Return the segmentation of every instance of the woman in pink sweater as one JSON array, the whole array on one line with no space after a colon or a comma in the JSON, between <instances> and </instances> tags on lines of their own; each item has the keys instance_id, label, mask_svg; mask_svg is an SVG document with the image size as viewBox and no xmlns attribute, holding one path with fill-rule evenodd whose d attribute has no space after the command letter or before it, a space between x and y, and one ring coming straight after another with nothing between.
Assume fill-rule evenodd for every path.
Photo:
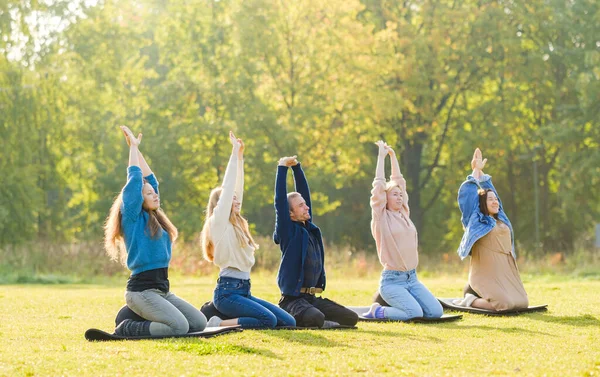
<instances>
[{"instance_id":1,"label":"woman in pink sweater","mask_svg":"<svg viewBox=\"0 0 600 377\"><path fill-rule=\"evenodd\" d=\"M378 303L374 303L369 312L363 316L373 318L385 318L397 320L405 320L418 317L435 318L441 317L443 313L442 306L429 290L417 279L416 269L418 262L418 243L417 230L409 217L408 196L406 192L406 183L401 173L395 151L381 140L377 144L379 149L376 173L371 194L370 203L372 211L371 231L376 244L379 259L383 267L380 283L380 293L382 297L389 306L382 306ZM386 183L384 171L384 161L387 154L390 154L392 171L390 181Z\"/></svg>"}]
</instances>

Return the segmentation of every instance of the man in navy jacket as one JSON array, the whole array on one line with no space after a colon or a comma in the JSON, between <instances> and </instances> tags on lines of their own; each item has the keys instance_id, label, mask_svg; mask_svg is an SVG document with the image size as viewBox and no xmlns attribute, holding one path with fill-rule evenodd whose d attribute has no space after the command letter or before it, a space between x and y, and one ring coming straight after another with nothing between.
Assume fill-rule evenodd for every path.
<instances>
[{"instance_id":1,"label":"man in navy jacket","mask_svg":"<svg viewBox=\"0 0 600 377\"><path fill-rule=\"evenodd\" d=\"M280 158L276 177L275 192L275 206L276 216L275 231L273 237L275 243L280 245L282 256L277 278L282 295L279 306L294 316L299 327L330 327L338 324L350 326L354 326L358 320L358 314L328 299L315 296L324 292L326 281L324 262L324 248L320 229L312 223L311 201L309 187L303 171L295 156ZM293 172L296 192L287 193L287 171L290 166Z\"/></svg>"}]
</instances>

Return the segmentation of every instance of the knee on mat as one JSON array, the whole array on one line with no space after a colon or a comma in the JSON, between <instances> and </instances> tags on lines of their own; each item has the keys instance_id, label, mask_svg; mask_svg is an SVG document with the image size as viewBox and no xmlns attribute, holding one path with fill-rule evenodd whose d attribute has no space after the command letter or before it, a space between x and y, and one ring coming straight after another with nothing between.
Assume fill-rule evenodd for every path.
<instances>
[{"instance_id":1,"label":"knee on mat","mask_svg":"<svg viewBox=\"0 0 600 377\"><path fill-rule=\"evenodd\" d=\"M409 318L420 318L424 316L424 314L423 310L420 306L416 306L413 308L408 309L410 310L406 310L407 314L408 314Z\"/></svg>"},{"instance_id":2,"label":"knee on mat","mask_svg":"<svg viewBox=\"0 0 600 377\"><path fill-rule=\"evenodd\" d=\"M275 328L277 324L277 319L275 315L269 312L270 313L264 313L264 315L259 318L259 322L260 321L262 326L268 328Z\"/></svg>"},{"instance_id":3,"label":"knee on mat","mask_svg":"<svg viewBox=\"0 0 600 377\"><path fill-rule=\"evenodd\" d=\"M496 296L497 305L496 303L497 309L495 310L511 310L515 308L515 302L510 296L503 294Z\"/></svg>"},{"instance_id":4,"label":"knee on mat","mask_svg":"<svg viewBox=\"0 0 600 377\"><path fill-rule=\"evenodd\" d=\"M190 328L190 324L189 323L185 317L181 316L182 317L181 319L177 319L172 322L168 324L166 324L170 329L172 335L182 335L188 333Z\"/></svg>"},{"instance_id":5,"label":"knee on mat","mask_svg":"<svg viewBox=\"0 0 600 377\"><path fill-rule=\"evenodd\" d=\"M203 313L199 312L197 316L189 321L189 332L196 332L203 331L206 327L207 323L207 319Z\"/></svg>"},{"instance_id":6,"label":"knee on mat","mask_svg":"<svg viewBox=\"0 0 600 377\"><path fill-rule=\"evenodd\" d=\"M308 327L322 327L324 323L325 319L325 315L321 311L314 307L310 307L304 312L301 317L297 322L297 326Z\"/></svg>"},{"instance_id":7,"label":"knee on mat","mask_svg":"<svg viewBox=\"0 0 600 377\"><path fill-rule=\"evenodd\" d=\"M359 317L357 313L348 309L344 314L338 317L338 321L336 321L342 325L349 326L353 326L357 324Z\"/></svg>"},{"instance_id":8,"label":"knee on mat","mask_svg":"<svg viewBox=\"0 0 600 377\"><path fill-rule=\"evenodd\" d=\"M439 302L435 303L438 304L431 307L427 308L426 313L424 310L424 316L430 318L440 318L443 314L443 308Z\"/></svg>"},{"instance_id":9,"label":"knee on mat","mask_svg":"<svg viewBox=\"0 0 600 377\"><path fill-rule=\"evenodd\" d=\"M283 319L281 325L281 326L285 326L294 327L296 326L296 320L292 317L288 319Z\"/></svg>"}]
</instances>

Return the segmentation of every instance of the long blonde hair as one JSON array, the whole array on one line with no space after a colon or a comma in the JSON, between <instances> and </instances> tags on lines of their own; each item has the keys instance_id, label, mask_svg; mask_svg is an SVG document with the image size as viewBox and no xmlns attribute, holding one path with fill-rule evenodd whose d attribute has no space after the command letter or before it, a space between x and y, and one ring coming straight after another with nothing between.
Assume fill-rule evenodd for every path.
<instances>
[{"instance_id":1,"label":"long blonde hair","mask_svg":"<svg viewBox=\"0 0 600 377\"><path fill-rule=\"evenodd\" d=\"M213 215L214 209L217 205L222 192L222 187L217 187L211 191L206 210L206 214L204 223L200 238L201 245L205 259L211 262L214 262L214 245L210 233L210 219ZM232 207L230 214L229 220L233 227L236 234L236 237L241 247L253 246L256 250L259 248L250 233L247 220L238 213L234 212Z\"/></svg>"},{"instance_id":2,"label":"long blonde hair","mask_svg":"<svg viewBox=\"0 0 600 377\"><path fill-rule=\"evenodd\" d=\"M104 246L107 253L112 260L118 261L126 266L127 255L127 251L124 244L123 231L121 223L122 219L121 207L123 202L123 191L115 199L112 205L108 216L104 225ZM164 229L169 235L171 242L175 242L177 238L178 234L177 228L175 227L161 208L154 210L143 209L148 212L149 216L147 227L151 238L155 239L161 236L160 231Z\"/></svg>"}]
</instances>

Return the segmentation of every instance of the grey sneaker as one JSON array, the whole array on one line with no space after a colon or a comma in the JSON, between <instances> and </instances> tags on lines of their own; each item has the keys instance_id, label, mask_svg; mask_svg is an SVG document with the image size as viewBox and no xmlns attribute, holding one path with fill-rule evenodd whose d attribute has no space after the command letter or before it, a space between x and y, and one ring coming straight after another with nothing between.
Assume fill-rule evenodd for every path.
<instances>
[{"instance_id":1,"label":"grey sneaker","mask_svg":"<svg viewBox=\"0 0 600 377\"><path fill-rule=\"evenodd\" d=\"M323 325L322 328L331 328L340 326L341 325L337 322L333 321L325 320Z\"/></svg>"}]
</instances>

